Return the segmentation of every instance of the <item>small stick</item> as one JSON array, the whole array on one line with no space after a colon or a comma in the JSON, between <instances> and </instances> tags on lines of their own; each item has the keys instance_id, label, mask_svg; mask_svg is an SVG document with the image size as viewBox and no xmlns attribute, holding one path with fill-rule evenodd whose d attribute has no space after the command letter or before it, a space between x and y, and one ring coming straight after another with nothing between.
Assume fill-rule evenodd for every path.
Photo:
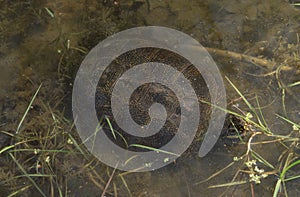
<instances>
[{"instance_id":1,"label":"small stick","mask_svg":"<svg viewBox=\"0 0 300 197\"><path fill-rule=\"evenodd\" d=\"M275 65L275 62L268 60L255 57L243 54L230 51L217 49L213 48L204 48L209 52L219 56L232 58L235 59L242 61L246 61L252 63L257 64L264 67L271 68Z\"/></svg>"},{"instance_id":2,"label":"small stick","mask_svg":"<svg viewBox=\"0 0 300 197\"><path fill-rule=\"evenodd\" d=\"M276 62L269 60L255 57L239 53L231 51L218 49L214 48L206 47L200 47L192 45L189 47L193 47L199 49L201 52L204 49L211 54L217 55L218 56L230 58L235 59L241 61L245 61L261 66L266 68L270 70L274 69L273 68L276 64ZM289 70L291 69L287 66L282 66L282 69L285 70Z\"/></svg>"}]
</instances>

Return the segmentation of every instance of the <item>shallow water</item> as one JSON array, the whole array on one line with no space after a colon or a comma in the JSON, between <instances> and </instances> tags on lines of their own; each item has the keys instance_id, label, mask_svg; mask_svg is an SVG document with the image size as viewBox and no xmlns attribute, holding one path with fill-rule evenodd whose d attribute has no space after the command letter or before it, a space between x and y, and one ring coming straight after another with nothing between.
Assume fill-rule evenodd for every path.
<instances>
[{"instance_id":1,"label":"shallow water","mask_svg":"<svg viewBox=\"0 0 300 197\"><path fill-rule=\"evenodd\" d=\"M250 102L256 106L255 96L257 95L262 112L271 131L276 134L287 135L292 131L292 127L274 114L286 116L296 123L300 121L299 85L287 89L284 96L280 87L300 80L299 38L300 30L300 10L282 0L253 1L247 0L232 0L212 1L196 0L186 1L176 0L158 1L154 0L136 1L65 1L55 0L42 3L37 1L6 1L1 5L0 20L0 70L0 103L2 107L1 126L4 131L14 132L31 98L38 86L43 83L41 95L46 105L52 107L62 100L62 104L58 108L71 122L71 94L73 81L80 64L88 51L108 36L131 27L150 25L170 27L190 35L205 47L212 49L220 49L224 52L229 51L269 60L270 64L262 65L245 60L213 53L211 55L221 71L226 88L228 104L228 108L241 113L251 111L224 77L228 77ZM213 149L204 159L194 155L155 171L143 173L134 173L124 176L127 186L116 175L113 180L116 189L111 185L107 190L110 196L117 193L121 196L178 196L271 196L277 180L277 175L270 175L259 184L249 183L234 186L209 189L209 186L230 183L239 169L246 169L242 162L236 162L217 176L205 181L209 177L233 162L233 158L245 154L246 148L243 144L226 148L220 140ZM58 182L58 186L71 196L99 196L103 191L87 178L88 172L77 167L88 161L75 157L67 158L60 163L74 163L74 174L56 173L56 176L72 181ZM253 145L253 149L276 168L280 166L278 159L284 150L289 150L280 143ZM296 196L299 191L299 179L287 183L289 196ZM37 111L28 119L34 119L43 113L38 108L42 106L38 101L32 108ZM113 168L108 168L107 174L101 173L107 169L103 166L97 169L105 181L112 172ZM3 186L9 194L18 189L11 182ZM40 124L27 125L25 120L25 131L43 128ZM246 173L238 173L236 181L250 179ZM35 187L30 187L23 195L37 194ZM265 136L257 136L253 141L272 140ZM268 171L274 170L259 163L259 167ZM45 194L50 196L52 191L45 186ZM0 162L4 172L7 167L5 162ZM278 73L273 72L281 65L283 69ZM295 155L299 154L299 150L295 149ZM77 135L71 128L72 134Z\"/></svg>"}]
</instances>

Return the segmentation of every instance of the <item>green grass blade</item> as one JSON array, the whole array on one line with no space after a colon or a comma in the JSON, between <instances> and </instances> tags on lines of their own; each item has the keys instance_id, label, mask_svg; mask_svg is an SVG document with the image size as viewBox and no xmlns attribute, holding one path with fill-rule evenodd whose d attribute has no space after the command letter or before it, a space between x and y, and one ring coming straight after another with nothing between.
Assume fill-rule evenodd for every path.
<instances>
[{"instance_id":1,"label":"green grass blade","mask_svg":"<svg viewBox=\"0 0 300 197\"><path fill-rule=\"evenodd\" d=\"M293 167L299 164L300 164L300 159L296 161L291 164L282 170L281 174L280 175L280 179L284 179L282 178L284 177L286 172Z\"/></svg>"},{"instance_id":2,"label":"green grass blade","mask_svg":"<svg viewBox=\"0 0 300 197\"><path fill-rule=\"evenodd\" d=\"M277 197L281 187L281 179L278 179L274 190L273 197Z\"/></svg>"},{"instance_id":3,"label":"green grass blade","mask_svg":"<svg viewBox=\"0 0 300 197\"><path fill-rule=\"evenodd\" d=\"M259 101L257 95L256 97L256 101L258 108L259 113L261 118L263 122L259 122L260 125L265 126L263 127L267 129L265 130L269 132L267 133L271 133L271 131L269 131L269 128L267 123L262 112ZM260 121L260 119L257 120Z\"/></svg>"},{"instance_id":4,"label":"green grass blade","mask_svg":"<svg viewBox=\"0 0 300 197\"><path fill-rule=\"evenodd\" d=\"M293 87L299 85L300 85L300 81L299 81L292 83L286 86L289 87Z\"/></svg>"},{"instance_id":5,"label":"green grass blade","mask_svg":"<svg viewBox=\"0 0 300 197\"><path fill-rule=\"evenodd\" d=\"M292 121L278 114L275 115L282 119L291 124L294 125L300 129L300 125L295 123L295 122Z\"/></svg>"},{"instance_id":6,"label":"green grass blade","mask_svg":"<svg viewBox=\"0 0 300 197\"><path fill-rule=\"evenodd\" d=\"M42 85L41 83L40 85L35 93L32 98L23 116L22 117L22 118L18 125L16 130L16 134L18 133L21 127L23 122L25 119L25 118L27 115L36 97Z\"/></svg>"},{"instance_id":7,"label":"green grass blade","mask_svg":"<svg viewBox=\"0 0 300 197\"><path fill-rule=\"evenodd\" d=\"M298 175L288 178L284 179L284 182L290 181L296 179L300 178L300 175Z\"/></svg>"},{"instance_id":8,"label":"green grass blade","mask_svg":"<svg viewBox=\"0 0 300 197\"><path fill-rule=\"evenodd\" d=\"M64 149L59 150L51 149L14 149L9 151L10 153L17 152L36 152L34 151L39 152L54 153L70 153L81 154L81 153L68 150L62 150Z\"/></svg>"},{"instance_id":9,"label":"green grass blade","mask_svg":"<svg viewBox=\"0 0 300 197\"><path fill-rule=\"evenodd\" d=\"M268 128L266 128L266 125L262 124L262 120L261 122L260 118L255 109L245 97L238 89L230 80L227 76L226 78L227 80L230 84L243 100L251 111L252 111L257 119L258 123L258 124L256 123L255 125L259 125L259 129L260 128L265 131L269 133ZM250 122L251 120L247 117L243 119L247 120L246 121ZM252 122L254 122L253 120Z\"/></svg>"},{"instance_id":10,"label":"green grass blade","mask_svg":"<svg viewBox=\"0 0 300 197\"><path fill-rule=\"evenodd\" d=\"M266 128L250 119L245 116L242 115L230 110L226 109L223 108L213 104L204 100L200 100L200 102L210 105L218 109L225 111L227 113L231 114L240 118L246 121L256 127L261 129L265 131L266 129Z\"/></svg>"},{"instance_id":11,"label":"green grass blade","mask_svg":"<svg viewBox=\"0 0 300 197\"><path fill-rule=\"evenodd\" d=\"M210 186L207 188L214 188L227 187L239 185L245 184L248 182L246 181L236 181L238 182L233 182L229 183L221 184Z\"/></svg>"},{"instance_id":12,"label":"green grass blade","mask_svg":"<svg viewBox=\"0 0 300 197\"><path fill-rule=\"evenodd\" d=\"M18 142L12 145L4 147L4 148L0 150L0 154L1 154L6 151L12 149L17 146L24 143L29 142L27 141L20 141L22 142Z\"/></svg>"},{"instance_id":13,"label":"green grass blade","mask_svg":"<svg viewBox=\"0 0 300 197\"><path fill-rule=\"evenodd\" d=\"M9 154L13 160L17 165L19 168L23 173L30 181L40 193L43 197L47 197L46 196L41 189L31 177L32 176L28 176L28 174L24 168L22 166L10 152Z\"/></svg>"},{"instance_id":14,"label":"green grass blade","mask_svg":"<svg viewBox=\"0 0 300 197\"><path fill-rule=\"evenodd\" d=\"M44 8L49 16L52 18L56 17L55 16L53 12L53 10L52 12L49 8L45 7Z\"/></svg>"},{"instance_id":15,"label":"green grass blade","mask_svg":"<svg viewBox=\"0 0 300 197\"><path fill-rule=\"evenodd\" d=\"M253 107L245 97L238 89L231 81L228 77L225 77L230 84L234 89L240 96L249 108L249 109L255 113L254 107Z\"/></svg>"},{"instance_id":16,"label":"green grass blade","mask_svg":"<svg viewBox=\"0 0 300 197\"><path fill-rule=\"evenodd\" d=\"M109 117L105 117L106 120L108 124L114 138L116 141L116 135L113 128L111 123L109 119L107 118Z\"/></svg>"},{"instance_id":17,"label":"green grass blade","mask_svg":"<svg viewBox=\"0 0 300 197\"><path fill-rule=\"evenodd\" d=\"M181 155L178 155L178 154L163 150L152 147L147 146L138 144L132 144L128 146L132 147L136 147L143 148L149 150L155 151L159 153L163 153L171 155L174 155L179 157Z\"/></svg>"},{"instance_id":18,"label":"green grass blade","mask_svg":"<svg viewBox=\"0 0 300 197\"><path fill-rule=\"evenodd\" d=\"M19 189L16 191L7 196L8 197L12 197L17 195L21 192L23 192L32 186L30 185L28 185L24 187Z\"/></svg>"},{"instance_id":19,"label":"green grass blade","mask_svg":"<svg viewBox=\"0 0 300 197\"><path fill-rule=\"evenodd\" d=\"M119 176L121 179L128 192L129 196L131 197L132 195L127 183L122 175L119 174Z\"/></svg>"},{"instance_id":20,"label":"green grass blade","mask_svg":"<svg viewBox=\"0 0 300 197\"><path fill-rule=\"evenodd\" d=\"M100 130L101 132L102 127L101 122L102 122L102 118L101 118L96 127L95 131L92 136L93 136L92 150L91 148L92 152L94 152L94 148L96 140L97 135Z\"/></svg>"},{"instance_id":21,"label":"green grass blade","mask_svg":"<svg viewBox=\"0 0 300 197\"><path fill-rule=\"evenodd\" d=\"M260 162L269 167L273 169L275 169L275 167L266 160L260 155L256 152L252 150L252 156Z\"/></svg>"},{"instance_id":22,"label":"green grass blade","mask_svg":"<svg viewBox=\"0 0 300 197\"><path fill-rule=\"evenodd\" d=\"M69 137L72 141L77 150L86 158L84 159L88 159L88 156L87 155L82 149L75 139L73 138L71 134L68 134Z\"/></svg>"},{"instance_id":23,"label":"green grass blade","mask_svg":"<svg viewBox=\"0 0 300 197\"><path fill-rule=\"evenodd\" d=\"M115 131L121 138L125 144L126 146L126 148L128 148L128 144L126 140L123 136L122 134L117 131Z\"/></svg>"}]
</instances>

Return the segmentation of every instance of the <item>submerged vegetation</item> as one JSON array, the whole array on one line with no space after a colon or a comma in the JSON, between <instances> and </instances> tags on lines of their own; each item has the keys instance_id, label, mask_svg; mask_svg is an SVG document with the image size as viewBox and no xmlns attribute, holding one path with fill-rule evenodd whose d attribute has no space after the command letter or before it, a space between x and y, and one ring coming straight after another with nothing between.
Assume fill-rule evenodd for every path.
<instances>
[{"instance_id":1,"label":"submerged vegetation","mask_svg":"<svg viewBox=\"0 0 300 197\"><path fill-rule=\"evenodd\" d=\"M4 74L0 82L1 86L0 149L0 191L3 196L135 196L187 195L192 196L203 190L204 194L229 195L235 196L245 192L253 196L270 195L294 196L299 193L300 177L300 112L300 58L299 29L300 13L283 1L267 1L253 5L246 1L238 6L229 1L212 3L208 1L192 1L191 5L183 5L180 0L172 2L138 1L129 1L125 3L118 1L68 1L44 2L27 0L25 1L3 1L0 7L0 51L1 67ZM117 32L128 28L143 25L159 25L172 27L193 35L204 45L214 58L225 76L229 103L226 112L240 118L243 122L247 132L244 137L238 132L239 128L235 127L239 141L234 147L223 147L222 141L208 157L219 158L223 152L229 160L212 162L207 158L202 159L193 157L185 161L172 164L156 172L140 173L122 172L104 165L89 153L80 140L72 119L70 103L73 79L80 64L87 52L100 41ZM137 144L127 145L153 150L157 149ZM226 29L225 26L234 22L239 25ZM117 135L111 125L106 118L113 134ZM253 10L248 6L255 6Z\"/></svg>"},{"instance_id":2,"label":"submerged vegetation","mask_svg":"<svg viewBox=\"0 0 300 197\"><path fill-rule=\"evenodd\" d=\"M286 182L300 178L300 170L292 170L289 177L285 177L286 172L292 168L299 169L300 165L299 149L300 135L300 125L280 115L276 114L274 115L287 122L290 126L290 133L287 135L280 135L273 133L268 126L263 114L258 98L255 96L256 106L255 108L246 98L228 78L226 78L247 106L250 112L246 113L242 111L240 114L233 111L226 110L227 113L235 115L241 118L245 121L245 125L250 136L247 141L242 142L246 147L245 153L240 156L235 156L230 164L211 176L207 179L196 184L202 183L217 176L238 161L240 167L231 181L232 182L209 186L209 188L226 187L234 186L249 183L251 184L251 192L254 192L252 182L256 184L261 184L262 180L272 175L278 179L276 185L272 191L274 196L278 196L278 193L283 193L288 197L288 190L286 187ZM264 148L264 144L269 144L271 143L278 143L284 147L284 149L281 153L277 161L278 163L272 164L256 151L256 146L259 145ZM253 139L259 135L263 135L265 139L255 141ZM243 177L244 173L248 175L248 178L242 178L242 180L237 180L239 176ZM263 168L270 169L267 171Z\"/></svg>"}]
</instances>

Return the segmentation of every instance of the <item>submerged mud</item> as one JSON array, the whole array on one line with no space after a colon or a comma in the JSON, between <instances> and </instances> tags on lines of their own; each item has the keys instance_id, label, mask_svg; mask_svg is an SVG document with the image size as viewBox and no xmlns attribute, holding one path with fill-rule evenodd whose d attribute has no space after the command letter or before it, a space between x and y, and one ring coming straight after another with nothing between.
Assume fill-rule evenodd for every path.
<instances>
[{"instance_id":1,"label":"submerged mud","mask_svg":"<svg viewBox=\"0 0 300 197\"><path fill-rule=\"evenodd\" d=\"M233 187L207 189L208 186L231 182L238 170L248 170L242 162L237 162L218 176L205 180L232 162L233 157L240 157L248 148L240 142L234 147L223 147L224 143L220 141L209 155L204 158L193 156L154 172L144 173L127 173L116 171L102 164L86 151L80 140L72 123L71 102L72 83L81 62L90 49L108 36L125 29L138 26L155 25L170 27L188 34L207 47L223 74L229 78L250 102L256 104L257 97L270 130L275 134L287 135L293 132L291 126L274 114L283 115L298 123L300 119L299 85L290 85L300 80L299 38L300 28L300 11L284 0L250 1L235 1L229 0L217 1L195 0L187 2L179 0L153 1L96 1L92 0L80 1L27 1L3 1L0 6L0 105L1 109L0 126L0 166L1 192L6 195L16 192L20 196L31 196L35 195L56 196L62 194L74 196L100 196L105 189L107 195L132 196L178 196L219 195L248 196L253 194L271 196L281 167L277 159L286 152L291 150L295 157L299 156L299 149L288 149L291 144L273 143L253 145L253 149L274 166L274 170L259 162L259 167L274 173L263 179L261 184L249 183L249 175L241 173L235 181L248 180L247 184L238 185ZM234 89L224 78L227 90L228 108L238 113L246 114L251 111ZM299 181L287 182L288 193L291 197L298 193ZM245 61L245 56L235 55L240 54L258 58L268 63ZM255 141L270 140L267 136L260 135ZM147 121L147 116L143 113L136 117ZM107 90L100 90L100 95L109 95ZM105 188L109 178L113 177L109 187Z\"/></svg>"}]
</instances>

